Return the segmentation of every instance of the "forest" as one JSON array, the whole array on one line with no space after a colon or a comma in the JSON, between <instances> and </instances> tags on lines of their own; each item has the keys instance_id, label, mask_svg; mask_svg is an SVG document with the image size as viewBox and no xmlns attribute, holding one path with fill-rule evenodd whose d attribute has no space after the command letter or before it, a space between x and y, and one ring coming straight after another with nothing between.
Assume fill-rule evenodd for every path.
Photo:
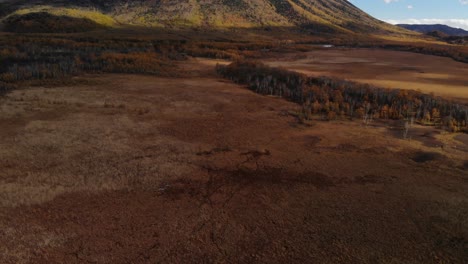
<instances>
[{"instance_id":1,"label":"forest","mask_svg":"<svg viewBox=\"0 0 468 264\"><path fill-rule=\"evenodd\" d=\"M132 38L96 37L49 35L29 35L13 34L0 37L0 92L15 88L20 83L26 81L33 81L46 82L51 79L61 79L85 73L135 73L174 77L180 75L174 61L186 60L188 56L228 59L251 58L258 57L258 50L267 47L272 47L271 44L259 43L255 44L245 43L215 43L180 40L153 40Z\"/></svg>"},{"instance_id":2,"label":"forest","mask_svg":"<svg viewBox=\"0 0 468 264\"><path fill-rule=\"evenodd\" d=\"M42 37L20 36L7 39L3 39L0 45L0 58L2 62L0 70L4 81L18 81L23 80L53 78L85 72L132 72L158 74L167 66L163 61L167 61L170 51L162 50L158 43L128 40L99 40L91 38L48 38ZM176 42L171 48L177 47Z\"/></svg>"},{"instance_id":3,"label":"forest","mask_svg":"<svg viewBox=\"0 0 468 264\"><path fill-rule=\"evenodd\" d=\"M309 51L317 48L316 44L323 44L321 39L312 42L304 40L264 41L235 41L231 40L213 41L190 39L168 39L140 37L125 37L109 34L101 36L91 36L84 34L4 34L0 40L0 91L12 89L20 82L33 80L44 82L50 79L66 78L84 73L134 73L149 74L161 76L177 76L179 73L174 61L186 60L188 56L234 60L251 59L258 59L265 56L265 52L286 52ZM453 48L445 46L423 45L410 45L393 42L379 42L368 40L358 40L354 42L339 40L325 42L337 46L360 47L373 47L416 52L451 57L456 60L468 62L468 52L462 47Z\"/></svg>"},{"instance_id":4,"label":"forest","mask_svg":"<svg viewBox=\"0 0 468 264\"><path fill-rule=\"evenodd\" d=\"M25 82L46 83L50 80L65 80L84 73L134 73L176 77L181 75L176 62L185 60L190 56L235 60L230 66L218 66L217 70L219 74L238 83L245 84L258 93L279 96L303 105L304 118L316 113L327 119L350 118L412 119L425 124L444 127L451 131L467 131L468 106L416 91L385 89L328 77L313 78L285 70L268 67L259 62L250 61L265 56L265 51L287 52L293 50L307 51L314 48L306 43L272 42L199 41L193 40L168 40L139 38L118 38L111 35L104 37L91 37L84 35L47 35L43 34L33 35L9 34L0 38L0 93L8 91ZM446 56L455 55L463 62L467 57L463 50L456 49L450 50L428 47L419 49L415 46L403 46L387 44L386 48L416 50L422 53L429 52Z\"/></svg>"},{"instance_id":5,"label":"forest","mask_svg":"<svg viewBox=\"0 0 468 264\"><path fill-rule=\"evenodd\" d=\"M386 89L335 78L323 77L309 77L305 75L283 69L270 67L256 61L238 61L226 66L217 65L217 71L220 75L237 83L246 85L252 90L259 94L277 96L297 103L302 106L302 112L300 118L309 119L314 115L318 115L327 120L360 118L365 120L376 119L409 120L423 124L439 126L452 132L467 131L468 117L468 106L442 98L412 90Z\"/></svg>"},{"instance_id":6,"label":"forest","mask_svg":"<svg viewBox=\"0 0 468 264\"><path fill-rule=\"evenodd\" d=\"M82 18L77 18L66 16L55 16L45 12L38 12L36 13L32 13L20 16L18 15L12 15L3 21L5 31L9 32L24 33L66 33L83 32L101 29L105 28L91 20Z\"/></svg>"}]
</instances>

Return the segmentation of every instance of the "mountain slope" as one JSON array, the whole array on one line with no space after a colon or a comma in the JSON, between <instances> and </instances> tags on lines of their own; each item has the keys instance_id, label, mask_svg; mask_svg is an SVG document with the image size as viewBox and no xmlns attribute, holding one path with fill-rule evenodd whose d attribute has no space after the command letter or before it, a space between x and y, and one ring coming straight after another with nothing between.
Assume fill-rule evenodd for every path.
<instances>
[{"instance_id":1,"label":"mountain slope","mask_svg":"<svg viewBox=\"0 0 468 264\"><path fill-rule=\"evenodd\" d=\"M56 16L52 14L44 12L35 12L22 15L13 15L8 17L4 22L4 29L5 31L21 33L69 33L91 31L101 29L103 28L103 26L90 19L82 18L78 18L67 16Z\"/></svg>"},{"instance_id":2,"label":"mountain slope","mask_svg":"<svg viewBox=\"0 0 468 264\"><path fill-rule=\"evenodd\" d=\"M406 29L418 32L427 34L428 33L438 31L436 32L441 32L450 36L468 36L468 31L464 30L460 28L455 28L445 25L438 24L428 25L405 24L399 24L396 26L399 26Z\"/></svg>"},{"instance_id":3,"label":"mountain slope","mask_svg":"<svg viewBox=\"0 0 468 264\"><path fill-rule=\"evenodd\" d=\"M282 27L298 27L314 32L339 33L395 33L412 34L405 30L388 24L373 18L350 3L346 0L137 0L133 1L127 0L54 0L50 1L38 0L3 0L0 4L0 15L4 17L16 13L23 13L41 11L54 10L56 15L61 10L78 10L99 11L103 15L111 17L121 24L167 27L191 27L224 28Z\"/></svg>"}]
</instances>

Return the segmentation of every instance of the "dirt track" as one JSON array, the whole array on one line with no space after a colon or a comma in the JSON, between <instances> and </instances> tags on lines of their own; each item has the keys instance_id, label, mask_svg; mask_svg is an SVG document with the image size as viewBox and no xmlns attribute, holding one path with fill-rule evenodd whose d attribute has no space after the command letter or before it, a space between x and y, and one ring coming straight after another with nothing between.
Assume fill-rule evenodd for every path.
<instances>
[{"instance_id":1,"label":"dirt track","mask_svg":"<svg viewBox=\"0 0 468 264\"><path fill-rule=\"evenodd\" d=\"M297 110L297 106L279 99L257 95L241 87L209 75L187 79L171 79L125 75L89 76L97 85L56 88L34 88L15 91L0 101L0 207L0 262L5 263L251 263L463 263L468 257L468 177L466 152L453 146L463 143L452 135L437 134L437 140L445 144L444 150L417 140L406 141L392 135L384 125L377 124L366 127L360 123L347 121L325 122L314 121L309 125L302 125L289 113ZM413 161L421 153L438 153L424 163Z\"/></svg>"}]
</instances>

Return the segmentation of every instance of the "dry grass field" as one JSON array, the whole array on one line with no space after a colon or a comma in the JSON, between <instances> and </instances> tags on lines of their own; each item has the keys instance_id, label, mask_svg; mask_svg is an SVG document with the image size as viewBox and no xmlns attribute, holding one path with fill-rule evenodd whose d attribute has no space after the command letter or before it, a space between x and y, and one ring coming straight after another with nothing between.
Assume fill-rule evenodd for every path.
<instances>
[{"instance_id":1,"label":"dry grass field","mask_svg":"<svg viewBox=\"0 0 468 264\"><path fill-rule=\"evenodd\" d=\"M314 76L334 76L351 80L372 84L380 87L419 90L426 93L433 93L437 95L461 99L468 102L468 67L466 63L456 62L449 58L424 55L407 52L387 51L376 49L364 49L332 48L302 53L278 54L270 59L268 65L290 69Z\"/></svg>"},{"instance_id":2,"label":"dry grass field","mask_svg":"<svg viewBox=\"0 0 468 264\"><path fill-rule=\"evenodd\" d=\"M415 126L410 131L410 140L404 140L397 123L377 122L365 125L358 121L340 121L326 122L315 120L302 124L291 113L298 111L299 106L278 98L261 96L216 76L214 70L216 60L193 59L180 65L189 78L165 78L136 75L89 75L75 78L77 85L51 88L37 87L18 89L0 98L0 263L252 263L464 263L468 257L468 141L464 135L447 133L429 127ZM349 76L375 65L375 78L370 75L358 78L388 80L392 74L384 69L400 72L403 81L420 80L423 70L432 76L460 75L453 79L438 78L434 85L464 86L466 67L441 73L420 61L407 67L421 67L414 71L398 69L389 55L400 53L382 52L382 60L375 51L353 51L336 63L324 63L325 52L307 53L307 60L286 58L277 64L299 69L307 69L308 60L315 71ZM401 58L415 56L428 57L438 62L440 58L402 53ZM363 63L356 62L355 56L362 57Z\"/></svg>"}]
</instances>

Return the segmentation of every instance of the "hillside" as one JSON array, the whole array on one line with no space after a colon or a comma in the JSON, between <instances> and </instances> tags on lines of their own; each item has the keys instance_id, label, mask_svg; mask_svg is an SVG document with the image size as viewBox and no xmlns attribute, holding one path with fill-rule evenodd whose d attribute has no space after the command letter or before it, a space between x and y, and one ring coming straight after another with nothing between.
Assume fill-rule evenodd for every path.
<instances>
[{"instance_id":1,"label":"hillside","mask_svg":"<svg viewBox=\"0 0 468 264\"><path fill-rule=\"evenodd\" d=\"M432 32L440 32L450 36L468 36L468 31L464 30L460 28L455 28L445 25L438 24L428 25L403 24L396 25L406 29L426 34Z\"/></svg>"},{"instance_id":2,"label":"hillside","mask_svg":"<svg viewBox=\"0 0 468 264\"><path fill-rule=\"evenodd\" d=\"M90 31L102 28L102 26L91 20L84 18L78 18L66 16L57 16L44 12L33 13L29 13L24 15L13 15L4 20L4 31L23 33L69 33Z\"/></svg>"},{"instance_id":3,"label":"hillside","mask_svg":"<svg viewBox=\"0 0 468 264\"><path fill-rule=\"evenodd\" d=\"M333 33L379 33L383 34L394 33L400 33L411 34L405 30L380 21L370 16L345 0L236 0L232 1L222 0L207 0L203 1L191 0L187 1L175 0L166 1L160 0L138 0L134 1L124 0L82 0L76 1L66 0L43 1L39 0L9 0L0 2L0 16L4 18L14 14L24 14L34 12L51 12L55 15L67 15L82 18L90 18L87 12L95 12L91 19L101 24L104 17L106 21L115 20L118 24L174 28L181 27L216 28L254 28L277 27L297 27L310 32Z\"/></svg>"}]
</instances>

